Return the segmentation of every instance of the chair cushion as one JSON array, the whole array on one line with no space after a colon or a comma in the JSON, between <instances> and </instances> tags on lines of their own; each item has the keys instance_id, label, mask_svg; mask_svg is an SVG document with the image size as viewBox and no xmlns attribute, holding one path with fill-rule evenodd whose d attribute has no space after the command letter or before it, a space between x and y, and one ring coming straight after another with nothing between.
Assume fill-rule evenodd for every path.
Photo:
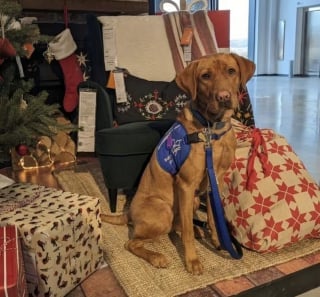
<instances>
[{"instance_id":1,"label":"chair cushion","mask_svg":"<svg viewBox=\"0 0 320 297\"><path fill-rule=\"evenodd\" d=\"M152 153L154 149L166 131L170 128L174 121L169 119L167 120L149 121L129 123L116 127L99 130L96 134L96 150L99 155L130 155Z\"/></svg>"},{"instance_id":2,"label":"chair cushion","mask_svg":"<svg viewBox=\"0 0 320 297\"><path fill-rule=\"evenodd\" d=\"M166 119L175 119L177 114L186 104L189 99L186 93L181 90L177 85L175 81L168 82L164 81L151 81L136 77L124 72L125 85L127 96L127 102L123 103L115 103L115 114L116 122L120 125L127 123L139 121L148 121Z\"/></svg>"}]
</instances>

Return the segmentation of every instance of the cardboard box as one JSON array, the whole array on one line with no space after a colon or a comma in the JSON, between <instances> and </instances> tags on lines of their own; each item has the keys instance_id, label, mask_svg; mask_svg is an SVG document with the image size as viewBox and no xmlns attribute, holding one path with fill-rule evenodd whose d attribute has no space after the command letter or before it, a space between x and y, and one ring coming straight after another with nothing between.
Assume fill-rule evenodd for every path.
<instances>
[{"instance_id":1,"label":"cardboard box","mask_svg":"<svg viewBox=\"0 0 320 297\"><path fill-rule=\"evenodd\" d=\"M18 236L18 231L16 227L11 225L12 226L6 226L0 227L0 297L27 297L27 292L25 275L20 243Z\"/></svg>"},{"instance_id":2,"label":"cardboard box","mask_svg":"<svg viewBox=\"0 0 320 297\"><path fill-rule=\"evenodd\" d=\"M0 225L7 224L15 224L19 230L22 238L22 246L29 296L39 296L62 297L103 264L103 254L100 246L101 238L100 204L98 198L63 191L36 185L16 183L0 190L0 196L15 198L24 196L33 202L5 213L0 214ZM32 195L37 199L32 199Z\"/></svg>"}]
</instances>

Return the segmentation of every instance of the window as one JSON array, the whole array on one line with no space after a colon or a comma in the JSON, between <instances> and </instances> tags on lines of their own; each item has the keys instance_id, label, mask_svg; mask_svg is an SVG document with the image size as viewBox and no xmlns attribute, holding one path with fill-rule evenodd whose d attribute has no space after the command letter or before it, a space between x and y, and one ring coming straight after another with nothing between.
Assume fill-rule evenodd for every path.
<instances>
[{"instance_id":1,"label":"window","mask_svg":"<svg viewBox=\"0 0 320 297\"><path fill-rule=\"evenodd\" d=\"M210 0L156 0L152 1L153 0L149 1L149 5L155 5L155 12L159 12L160 11L165 12L169 12L181 10L186 10L191 11L202 10L211 9L212 5L212 1Z\"/></svg>"},{"instance_id":2,"label":"window","mask_svg":"<svg viewBox=\"0 0 320 297\"><path fill-rule=\"evenodd\" d=\"M249 0L219 0L218 5L219 10L230 10L230 49L231 51L243 56L248 57L248 49L249 27Z\"/></svg>"}]
</instances>

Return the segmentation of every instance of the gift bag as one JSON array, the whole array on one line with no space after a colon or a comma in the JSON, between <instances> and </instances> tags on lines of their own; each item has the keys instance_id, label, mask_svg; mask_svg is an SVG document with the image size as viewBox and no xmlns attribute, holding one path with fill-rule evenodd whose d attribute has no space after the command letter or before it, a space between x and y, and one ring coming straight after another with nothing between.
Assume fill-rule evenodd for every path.
<instances>
[{"instance_id":1,"label":"gift bag","mask_svg":"<svg viewBox=\"0 0 320 297\"><path fill-rule=\"evenodd\" d=\"M238 144L236 151L236 157L225 177L226 184L222 197L226 218L230 225L234 236L242 245L250 249L261 252L275 251L288 245L306 238L320 237L320 192L319 187L309 173L304 165L285 138L270 129L249 128L235 121L234 128L236 132Z\"/></svg>"}]
</instances>

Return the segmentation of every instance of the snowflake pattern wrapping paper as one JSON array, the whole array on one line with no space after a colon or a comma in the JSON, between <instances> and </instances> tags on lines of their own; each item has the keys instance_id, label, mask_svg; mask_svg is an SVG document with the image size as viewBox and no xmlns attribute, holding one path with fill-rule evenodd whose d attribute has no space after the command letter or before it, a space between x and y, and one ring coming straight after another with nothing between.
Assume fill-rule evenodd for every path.
<instances>
[{"instance_id":1,"label":"snowflake pattern wrapping paper","mask_svg":"<svg viewBox=\"0 0 320 297\"><path fill-rule=\"evenodd\" d=\"M315 238L320 237L320 193L319 186L310 175L302 162L285 139L270 129L253 129L237 124L235 128L238 141L238 147L236 151L236 158L225 177L226 185L223 195L223 201L226 217L231 226L233 234L240 243L247 248L261 252L275 251L295 242L311 237Z\"/></svg>"}]
</instances>

